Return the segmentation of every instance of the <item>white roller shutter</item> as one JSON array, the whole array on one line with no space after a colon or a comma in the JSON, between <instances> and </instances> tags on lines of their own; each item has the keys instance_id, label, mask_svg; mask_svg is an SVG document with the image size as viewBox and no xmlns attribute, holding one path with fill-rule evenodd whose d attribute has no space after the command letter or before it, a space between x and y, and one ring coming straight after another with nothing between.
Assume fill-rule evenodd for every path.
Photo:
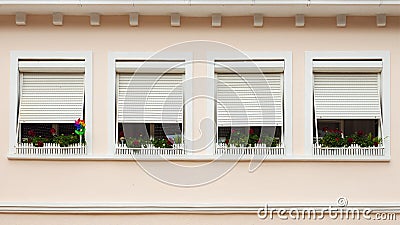
<instances>
[{"instance_id":1,"label":"white roller shutter","mask_svg":"<svg viewBox=\"0 0 400 225\"><path fill-rule=\"evenodd\" d=\"M21 73L21 78L19 121L21 123L72 123L79 118L83 118L84 96L84 73Z\"/></svg>"},{"instance_id":2,"label":"white roller shutter","mask_svg":"<svg viewBox=\"0 0 400 225\"><path fill-rule=\"evenodd\" d=\"M242 73L238 74L226 73L215 73L218 80L217 89L217 118L218 126L226 127L229 126L283 126L283 73L271 73L267 74L257 73Z\"/></svg>"},{"instance_id":3,"label":"white roller shutter","mask_svg":"<svg viewBox=\"0 0 400 225\"><path fill-rule=\"evenodd\" d=\"M142 74L127 74L119 73L117 77L117 119L119 123L183 123L183 91L182 84L183 74L175 74L170 73L161 75L161 74L148 73Z\"/></svg>"},{"instance_id":4,"label":"white roller shutter","mask_svg":"<svg viewBox=\"0 0 400 225\"><path fill-rule=\"evenodd\" d=\"M380 91L380 81L379 83L380 75L377 73L356 73L314 73L314 102L316 119L381 119Z\"/></svg>"}]
</instances>

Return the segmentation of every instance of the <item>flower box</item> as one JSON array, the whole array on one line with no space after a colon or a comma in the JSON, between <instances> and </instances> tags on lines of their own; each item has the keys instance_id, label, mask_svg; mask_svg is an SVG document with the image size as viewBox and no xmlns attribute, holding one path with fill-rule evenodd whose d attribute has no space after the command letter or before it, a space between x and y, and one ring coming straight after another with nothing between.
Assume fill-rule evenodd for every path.
<instances>
[{"instance_id":1,"label":"flower box","mask_svg":"<svg viewBox=\"0 0 400 225\"><path fill-rule=\"evenodd\" d=\"M60 147L60 145L55 143L43 143L43 147L37 147L32 143L18 143L15 148L15 154L22 155L83 155L87 154L86 147L84 144L77 143L69 145L66 147Z\"/></svg>"},{"instance_id":2,"label":"flower box","mask_svg":"<svg viewBox=\"0 0 400 225\"><path fill-rule=\"evenodd\" d=\"M378 145L376 148L375 146L371 147L360 147L359 145L353 144L347 147L323 147L319 144L315 143L313 147L313 153L314 155L325 156L384 156L385 154L385 150L383 145Z\"/></svg>"},{"instance_id":3,"label":"flower box","mask_svg":"<svg viewBox=\"0 0 400 225\"><path fill-rule=\"evenodd\" d=\"M127 147L126 144L118 144L116 147L115 154L118 155L184 155L188 153L186 152L183 144L174 144L173 143L172 148L158 148L151 144L149 144L145 146L144 145L139 148L137 148Z\"/></svg>"},{"instance_id":4,"label":"flower box","mask_svg":"<svg viewBox=\"0 0 400 225\"><path fill-rule=\"evenodd\" d=\"M263 144L254 144L254 146L250 147L240 146L236 146L228 145L223 143L219 143L221 144L218 144L215 150L214 154L219 155L285 155L285 149L283 145L279 144L275 147L270 147L269 145Z\"/></svg>"}]
</instances>

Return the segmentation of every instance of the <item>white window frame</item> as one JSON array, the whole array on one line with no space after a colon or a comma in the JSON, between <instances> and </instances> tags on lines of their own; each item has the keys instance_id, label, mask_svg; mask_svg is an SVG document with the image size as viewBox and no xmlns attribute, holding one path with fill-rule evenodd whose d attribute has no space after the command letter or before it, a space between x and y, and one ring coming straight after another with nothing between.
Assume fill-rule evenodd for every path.
<instances>
[{"instance_id":1,"label":"white window frame","mask_svg":"<svg viewBox=\"0 0 400 225\"><path fill-rule=\"evenodd\" d=\"M384 156L326 156L331 158L347 160L352 159L366 160L373 159L381 159L390 160L390 51L320 51L307 51L305 54L305 131L304 129L305 137L305 143L304 147L306 155L311 157L318 158L322 156L314 156L312 151L313 147L313 126L314 122L313 117L313 81L313 60L317 59L336 60L359 60L366 59L364 60L378 59L382 60L381 83L381 93L383 132L384 135L383 140L385 148L384 151ZM361 70L363 65L359 65Z\"/></svg>"},{"instance_id":2,"label":"white window frame","mask_svg":"<svg viewBox=\"0 0 400 225\"><path fill-rule=\"evenodd\" d=\"M283 84L284 83L283 89L284 93L283 101L284 125L283 129L284 137L285 155L292 155L292 137L293 133L292 128L292 52L286 51L288 52L244 52L244 56L236 56L232 57L232 55L228 53L209 53L208 58L207 57L208 62L214 62L217 60L241 60L245 59L258 60L284 60ZM207 118L215 118L216 112L214 101L216 93L216 86L209 88L208 96L211 96L210 100L207 101ZM207 72L208 78L215 79L215 68L214 63L207 63ZM215 139L214 142L205 150L209 154L213 154L217 144ZM210 132L216 133L215 130L211 130ZM244 58L245 55L248 58Z\"/></svg>"},{"instance_id":3,"label":"white window frame","mask_svg":"<svg viewBox=\"0 0 400 225\"><path fill-rule=\"evenodd\" d=\"M185 106L185 112L183 124L184 135L184 139L188 139L191 140L193 136L192 131L192 121L193 115L192 104L190 101L192 94L191 82L192 76L192 53L164 53L142 52L109 52L108 63L109 68L108 75L108 89L109 93L108 106L109 119L108 124L108 154L113 157L116 157L115 151L117 146L115 142L116 128L116 106L115 102L116 96L116 63L119 60L137 60L142 61L150 59L153 60L185 60L185 70L183 82L186 82L183 90L184 96L184 102L188 102ZM185 149L191 149L191 146L188 146L186 141ZM190 156L190 151L186 154ZM126 156L130 158L130 155Z\"/></svg>"},{"instance_id":4,"label":"white window frame","mask_svg":"<svg viewBox=\"0 0 400 225\"><path fill-rule=\"evenodd\" d=\"M9 132L9 154L12 154L15 150L17 139L16 131L18 124L17 125L18 107L18 94L19 86L18 82L20 75L19 64L19 60L84 60L85 74L84 73L85 79L85 122L87 128L85 134L87 156L92 154L92 112L92 51L79 52L33 51L11 51L10 56L10 99ZM63 72L62 62L58 68ZM37 157L46 158L47 156L38 155ZM50 70L54 71L54 67ZM63 155L63 156L68 157L68 155ZM35 158L35 155L31 156Z\"/></svg>"}]
</instances>

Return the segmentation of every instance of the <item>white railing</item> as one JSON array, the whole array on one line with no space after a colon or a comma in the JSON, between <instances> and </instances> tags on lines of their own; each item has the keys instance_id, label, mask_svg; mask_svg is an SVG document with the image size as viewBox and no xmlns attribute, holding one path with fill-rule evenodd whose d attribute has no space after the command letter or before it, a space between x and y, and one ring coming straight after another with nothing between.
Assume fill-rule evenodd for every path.
<instances>
[{"instance_id":1,"label":"white railing","mask_svg":"<svg viewBox=\"0 0 400 225\"><path fill-rule=\"evenodd\" d=\"M44 142L43 147L36 147L31 143L18 143L15 148L15 152L14 153L18 155L36 155L40 156L57 155L83 155L87 154L86 147L86 146L78 143L70 145L71 146L65 147L60 147L60 145L55 143L45 143Z\"/></svg>"},{"instance_id":2,"label":"white railing","mask_svg":"<svg viewBox=\"0 0 400 225\"><path fill-rule=\"evenodd\" d=\"M155 147L152 145L143 146L140 148L129 148L124 144L118 144L116 148L115 153L117 155L184 155L187 153L184 148L184 144L175 144L170 148L159 148Z\"/></svg>"},{"instance_id":3,"label":"white railing","mask_svg":"<svg viewBox=\"0 0 400 225\"><path fill-rule=\"evenodd\" d=\"M361 147L358 145L354 144L348 147L322 147L322 146L315 143L313 146L313 153L314 155L325 156L366 156L364 157L373 156L383 156L385 155L385 151L384 146L380 145L376 147Z\"/></svg>"},{"instance_id":4,"label":"white railing","mask_svg":"<svg viewBox=\"0 0 400 225\"><path fill-rule=\"evenodd\" d=\"M264 144L257 144L253 147L249 147L239 146L240 147L233 146L229 146L226 144L221 143L223 144L218 144L216 149L215 150L214 154L219 155L277 155L282 156L280 155L285 155L285 149L283 145L281 144L276 147L270 147Z\"/></svg>"}]
</instances>

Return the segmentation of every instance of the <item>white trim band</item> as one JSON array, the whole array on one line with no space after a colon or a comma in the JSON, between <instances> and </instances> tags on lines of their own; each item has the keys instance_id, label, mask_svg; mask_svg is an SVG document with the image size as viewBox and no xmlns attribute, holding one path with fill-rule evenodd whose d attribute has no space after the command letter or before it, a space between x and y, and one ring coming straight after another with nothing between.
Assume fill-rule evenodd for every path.
<instances>
[{"instance_id":1,"label":"white trim band","mask_svg":"<svg viewBox=\"0 0 400 225\"><path fill-rule=\"evenodd\" d=\"M389 162L391 157L385 156L373 156L369 157L361 156L308 156L310 155L298 156L288 155L284 156L280 155L272 156L261 156L245 155L241 156L233 155L182 155L165 156L151 155L146 156L146 155L135 156L129 155L105 155L101 156L85 155L78 156L74 155L69 156L55 155L41 156L8 154L8 160L42 160L65 161L168 161L194 161L192 162L201 161L231 161L244 162L253 160L256 161L266 161L289 162L322 162L326 161L333 162Z\"/></svg>"},{"instance_id":2,"label":"white trim band","mask_svg":"<svg viewBox=\"0 0 400 225\"><path fill-rule=\"evenodd\" d=\"M350 5L399 5L400 3L395 0L386 0L382 1L374 0L313 0L311 4L306 0L288 0L284 1L274 0L256 0L252 1L246 0L224 0L220 1L206 0L194 0L190 1L180 0L171 0L167 1L153 0L135 0L135 5L247 5L251 4L256 5L308 5L306 4L315 5L343 5L341 4ZM38 0L34 1L30 0L4 0L1 4L8 5L16 5L25 4L36 5L38 4L73 5L124 5L122 4L132 5L132 0L117 0L113 1L109 0L91 0L82 2L81 0Z\"/></svg>"},{"instance_id":3,"label":"white trim band","mask_svg":"<svg viewBox=\"0 0 400 225\"><path fill-rule=\"evenodd\" d=\"M161 203L156 204L146 203L62 203L0 203L0 213L15 213L38 214L144 214L230 214L252 214L256 215L258 210L265 208L265 203L237 204L205 204ZM316 210L320 214L324 208L333 207L342 208L335 203L329 202L326 203L268 203L268 211L291 210L296 210L300 211L312 208ZM362 210L368 209L375 213L381 213L383 212L400 214L400 203L383 203L377 204L373 203L349 204L346 208Z\"/></svg>"}]
</instances>

